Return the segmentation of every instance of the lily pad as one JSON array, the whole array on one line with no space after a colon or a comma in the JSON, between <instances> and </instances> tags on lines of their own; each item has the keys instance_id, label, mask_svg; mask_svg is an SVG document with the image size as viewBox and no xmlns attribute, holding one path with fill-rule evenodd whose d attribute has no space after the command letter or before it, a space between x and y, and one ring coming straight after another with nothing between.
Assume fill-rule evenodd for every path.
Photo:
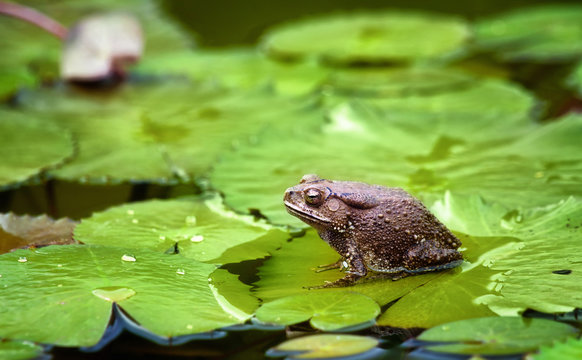
<instances>
[{"instance_id":1,"label":"lily pad","mask_svg":"<svg viewBox=\"0 0 582 360\"><path fill-rule=\"evenodd\" d=\"M43 353L43 348L39 345L26 341L0 340L0 358L7 360L17 360L36 359L40 357Z\"/></svg>"},{"instance_id":2,"label":"lily pad","mask_svg":"<svg viewBox=\"0 0 582 360\"><path fill-rule=\"evenodd\" d=\"M511 61L524 61L545 62L568 61L579 58L582 53L582 6L575 4L550 4L515 10L480 21L475 26L476 44L483 49L495 52L501 59Z\"/></svg>"},{"instance_id":3,"label":"lily pad","mask_svg":"<svg viewBox=\"0 0 582 360\"><path fill-rule=\"evenodd\" d=\"M485 233L501 236L512 236L522 241L509 246L490 257L489 267L500 273L490 278L489 288L494 289L494 293L476 298L476 302L488 305L491 310L500 315L515 315L527 309L550 313L565 312L571 311L582 306L581 300L575 284L580 280L576 278L581 271L582 257L576 249L576 239L580 237L582 222L582 203L581 199L571 198L549 206L523 210L487 206L477 197L451 197L449 194L444 203L440 203L434 208L437 214L443 214L443 220L447 225L463 229L468 232ZM474 217L475 212L480 212L482 216Z\"/></svg>"},{"instance_id":4,"label":"lily pad","mask_svg":"<svg viewBox=\"0 0 582 360\"><path fill-rule=\"evenodd\" d=\"M78 139L79 155L66 166L53 173L57 178L73 181L89 181L93 183L118 182L150 182L163 183L183 181L187 182L205 173L221 154L248 140L264 127L276 124L286 124L292 126L296 117L305 117L307 121L319 115L319 111L311 107L310 101L299 101L277 96L267 90L251 92L231 91L208 84L193 85L187 82L174 81L162 84L128 86L121 89L89 94L76 91L72 88L32 93L22 99L23 106L48 116L60 125L71 130Z\"/></svg>"},{"instance_id":5,"label":"lily pad","mask_svg":"<svg viewBox=\"0 0 582 360\"><path fill-rule=\"evenodd\" d=\"M534 128L529 115L534 104L532 96L519 88L500 81L483 81L465 89L424 96L397 97L379 100L372 107L368 101L349 104L341 102L332 108L329 114L329 123L318 128L313 123L305 127L298 127L293 134L274 131L263 133L259 144L242 146L236 152L225 155L211 175L211 182L225 193L226 203L243 212L248 208L258 209L273 222L300 225L298 221L292 219L281 205L281 198L285 189L297 183L304 174L316 173L323 178L361 181L376 184L414 189L416 193L433 191L439 195L450 186L447 177L471 167L487 172L492 164L482 169L479 165L488 159L483 155L478 162L467 155L470 148L480 155L485 147L496 149L505 141L523 138ZM488 180L498 187L513 180L512 169L503 166L503 183L496 178ZM445 168L441 171L429 169L437 164L450 165L465 159L464 167ZM475 184L469 190L474 192L478 182L483 188L489 185L481 183L482 173L470 179L462 179L463 183L474 180ZM533 173L525 173L526 181L531 182L536 165L523 164ZM547 203L562 198L564 190L559 197L553 196ZM563 135L553 134L557 140ZM511 157L516 163L521 159ZM230 181L235 176L238 181ZM242 171L250 168L254 171Z\"/></svg>"},{"instance_id":6,"label":"lily pad","mask_svg":"<svg viewBox=\"0 0 582 360\"><path fill-rule=\"evenodd\" d=\"M526 319L519 317L490 317L458 321L445 324L430 329L424 332L417 339L429 342L425 348L431 351L460 354L501 355L518 354L534 350L541 345L551 344L556 341L562 341L577 334L577 330L570 325L543 319ZM430 342L440 342L431 346Z\"/></svg>"},{"instance_id":7,"label":"lily pad","mask_svg":"<svg viewBox=\"0 0 582 360\"><path fill-rule=\"evenodd\" d=\"M11 213L6 214L0 214L0 254L4 253L16 248L28 246L37 247L59 244L60 245L77 243L73 238L73 230L78 223L66 218L54 220L45 215L35 217L29 216L18 216Z\"/></svg>"},{"instance_id":8,"label":"lily pad","mask_svg":"<svg viewBox=\"0 0 582 360\"><path fill-rule=\"evenodd\" d=\"M459 55L470 33L468 26L462 19L456 17L436 14L398 11L377 11L345 14L334 14L300 20L277 26L266 33L261 44L270 56L282 59L312 57L335 64L365 63L380 64L396 62L408 62Z\"/></svg>"},{"instance_id":9,"label":"lily pad","mask_svg":"<svg viewBox=\"0 0 582 360\"><path fill-rule=\"evenodd\" d=\"M533 359L538 360L552 360L556 359L569 360L574 360L582 358L582 340L571 337L564 342L556 342L552 345L545 345L541 347L538 354L532 356Z\"/></svg>"},{"instance_id":10,"label":"lily pad","mask_svg":"<svg viewBox=\"0 0 582 360\"><path fill-rule=\"evenodd\" d=\"M294 339L288 340L268 351L267 355L276 357L289 356L288 358L297 359L314 358L318 359L327 358L337 358L360 354L362 354L375 348L378 344L378 340L371 337L353 335L329 334L320 334L316 335L306 336Z\"/></svg>"},{"instance_id":11,"label":"lily pad","mask_svg":"<svg viewBox=\"0 0 582 360\"><path fill-rule=\"evenodd\" d=\"M16 186L41 172L60 165L73 155L73 145L70 133L65 129L56 126L33 115L25 116L20 113L9 111L0 110L0 148L2 159L0 163L0 189Z\"/></svg>"},{"instance_id":12,"label":"lily pad","mask_svg":"<svg viewBox=\"0 0 582 360\"><path fill-rule=\"evenodd\" d=\"M325 93L332 92L336 95L364 97L399 97L419 95L427 96L432 94L461 89L469 86L475 80L470 76L462 72L444 68L428 67L367 68L350 68L334 70L325 84Z\"/></svg>"},{"instance_id":13,"label":"lily pad","mask_svg":"<svg viewBox=\"0 0 582 360\"><path fill-rule=\"evenodd\" d=\"M281 94L300 95L316 90L327 76L330 70L309 62L277 62L265 57L254 48L230 48L226 49L199 49L195 51L186 51L178 53L171 53L143 59L137 67L136 72L146 74L186 76L195 81L214 81L227 88L237 88L248 89L268 87Z\"/></svg>"},{"instance_id":14,"label":"lily pad","mask_svg":"<svg viewBox=\"0 0 582 360\"><path fill-rule=\"evenodd\" d=\"M210 331L218 328L243 322L251 316L227 301L208 280L215 266L179 256L162 254L144 250L82 245L63 245L46 247L34 250L20 250L0 256L0 266L2 273L0 280L3 303L0 313L0 336L15 339L22 339L65 346L91 346L98 342L109 321L113 302L119 305L143 327L158 335L168 337ZM241 291L239 297L251 297L250 293Z\"/></svg>"},{"instance_id":15,"label":"lily pad","mask_svg":"<svg viewBox=\"0 0 582 360\"><path fill-rule=\"evenodd\" d=\"M139 203L126 204L108 209L82 221L75 231L75 239L87 244L118 246L127 248L152 249L162 253L177 246L180 255L200 261L216 263L216 259L221 258L228 249L264 238L262 252L249 254L242 252L229 256L228 261L235 262L263 257L283 242L289 235L285 232L269 225L264 221L257 221L252 216L239 215L224 208L219 195L205 199L186 198L173 200L152 200Z\"/></svg>"},{"instance_id":16,"label":"lily pad","mask_svg":"<svg viewBox=\"0 0 582 360\"><path fill-rule=\"evenodd\" d=\"M368 297L360 294L349 292L333 292L321 293L314 292L286 297L264 304L257 310L255 315L258 321L280 325L291 325L309 320L310 324L317 329L325 331L334 331L343 328L362 324L368 322L373 321L380 312L378 304Z\"/></svg>"}]
</instances>

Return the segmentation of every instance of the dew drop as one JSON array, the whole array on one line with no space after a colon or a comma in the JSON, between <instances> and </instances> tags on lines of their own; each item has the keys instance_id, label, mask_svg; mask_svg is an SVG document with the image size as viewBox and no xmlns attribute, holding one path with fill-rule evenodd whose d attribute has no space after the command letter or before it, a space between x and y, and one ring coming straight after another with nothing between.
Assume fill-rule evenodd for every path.
<instances>
[{"instance_id":1,"label":"dew drop","mask_svg":"<svg viewBox=\"0 0 582 360\"><path fill-rule=\"evenodd\" d=\"M186 224L192 226L196 225L197 221L196 216L190 215L191 216L187 216L185 219Z\"/></svg>"},{"instance_id":2,"label":"dew drop","mask_svg":"<svg viewBox=\"0 0 582 360\"><path fill-rule=\"evenodd\" d=\"M110 287L105 287L99 288L92 290L92 294L104 300L111 302L115 302L117 303L127 299L135 295L137 293L132 289L127 287L114 286Z\"/></svg>"},{"instance_id":3,"label":"dew drop","mask_svg":"<svg viewBox=\"0 0 582 360\"><path fill-rule=\"evenodd\" d=\"M189 324L185 327L189 330L192 330L193 329L193 325Z\"/></svg>"},{"instance_id":4,"label":"dew drop","mask_svg":"<svg viewBox=\"0 0 582 360\"><path fill-rule=\"evenodd\" d=\"M166 236L162 236L164 235L160 236L159 235L159 239L164 241L165 239L166 241Z\"/></svg>"},{"instance_id":5,"label":"dew drop","mask_svg":"<svg viewBox=\"0 0 582 360\"><path fill-rule=\"evenodd\" d=\"M135 212L133 209L129 209L128 211L127 209L127 214L131 216L132 216L136 213Z\"/></svg>"},{"instance_id":6,"label":"dew drop","mask_svg":"<svg viewBox=\"0 0 582 360\"><path fill-rule=\"evenodd\" d=\"M135 262L136 260L136 258L134 256L130 255L124 254L121 259L122 261L131 262Z\"/></svg>"},{"instance_id":7,"label":"dew drop","mask_svg":"<svg viewBox=\"0 0 582 360\"><path fill-rule=\"evenodd\" d=\"M185 270L183 269L177 269L176 272L176 274L180 275L184 275L185 274Z\"/></svg>"},{"instance_id":8,"label":"dew drop","mask_svg":"<svg viewBox=\"0 0 582 360\"><path fill-rule=\"evenodd\" d=\"M139 220L137 219L132 219L131 223L132 222L134 224L140 223L139 222Z\"/></svg>"},{"instance_id":9,"label":"dew drop","mask_svg":"<svg viewBox=\"0 0 582 360\"><path fill-rule=\"evenodd\" d=\"M61 268L64 266L61 264L57 264L57 267Z\"/></svg>"},{"instance_id":10,"label":"dew drop","mask_svg":"<svg viewBox=\"0 0 582 360\"><path fill-rule=\"evenodd\" d=\"M59 287L59 288L63 286L62 284L58 284L57 287Z\"/></svg>"},{"instance_id":11,"label":"dew drop","mask_svg":"<svg viewBox=\"0 0 582 360\"><path fill-rule=\"evenodd\" d=\"M190 240L193 242L200 242L204 240L204 239L203 235L195 235L190 238Z\"/></svg>"},{"instance_id":12,"label":"dew drop","mask_svg":"<svg viewBox=\"0 0 582 360\"><path fill-rule=\"evenodd\" d=\"M26 263L28 261L26 257L19 257L19 259L17 261L21 263Z\"/></svg>"}]
</instances>

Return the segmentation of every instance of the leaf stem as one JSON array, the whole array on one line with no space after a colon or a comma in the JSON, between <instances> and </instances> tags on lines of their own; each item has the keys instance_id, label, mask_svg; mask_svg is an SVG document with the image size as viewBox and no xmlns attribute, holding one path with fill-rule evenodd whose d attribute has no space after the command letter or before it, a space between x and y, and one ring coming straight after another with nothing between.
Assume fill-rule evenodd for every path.
<instances>
[{"instance_id":1,"label":"leaf stem","mask_svg":"<svg viewBox=\"0 0 582 360\"><path fill-rule=\"evenodd\" d=\"M58 22L34 9L18 4L0 1L0 14L2 14L23 20L43 29L62 40L64 39L68 32L67 28Z\"/></svg>"}]
</instances>

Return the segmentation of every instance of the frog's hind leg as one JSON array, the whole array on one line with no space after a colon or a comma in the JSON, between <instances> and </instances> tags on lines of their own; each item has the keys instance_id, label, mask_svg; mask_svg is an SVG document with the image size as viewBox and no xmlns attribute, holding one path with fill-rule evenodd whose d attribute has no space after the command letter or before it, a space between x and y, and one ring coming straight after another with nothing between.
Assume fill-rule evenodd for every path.
<instances>
[{"instance_id":1,"label":"frog's hind leg","mask_svg":"<svg viewBox=\"0 0 582 360\"><path fill-rule=\"evenodd\" d=\"M437 271L455 267L461 264L463 260L462 255L455 248L447 248L440 246L440 244L434 241L424 241L411 248L408 252L405 264L406 272L413 274L430 271Z\"/></svg>"}]
</instances>

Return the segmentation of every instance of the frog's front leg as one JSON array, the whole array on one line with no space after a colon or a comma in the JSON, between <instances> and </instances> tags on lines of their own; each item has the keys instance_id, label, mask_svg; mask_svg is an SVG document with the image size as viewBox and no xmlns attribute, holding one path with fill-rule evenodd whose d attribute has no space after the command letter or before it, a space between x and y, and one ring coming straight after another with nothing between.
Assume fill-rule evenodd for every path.
<instances>
[{"instance_id":1,"label":"frog's front leg","mask_svg":"<svg viewBox=\"0 0 582 360\"><path fill-rule=\"evenodd\" d=\"M330 241L330 245L344 257L343 262L347 263L347 268L346 275L342 278L331 282L327 282L323 285L316 287L317 288L324 288L335 287L350 286L354 285L356 281L366 276L367 274L367 270L363 258L357 248L354 241L350 240L336 248Z\"/></svg>"}]
</instances>

